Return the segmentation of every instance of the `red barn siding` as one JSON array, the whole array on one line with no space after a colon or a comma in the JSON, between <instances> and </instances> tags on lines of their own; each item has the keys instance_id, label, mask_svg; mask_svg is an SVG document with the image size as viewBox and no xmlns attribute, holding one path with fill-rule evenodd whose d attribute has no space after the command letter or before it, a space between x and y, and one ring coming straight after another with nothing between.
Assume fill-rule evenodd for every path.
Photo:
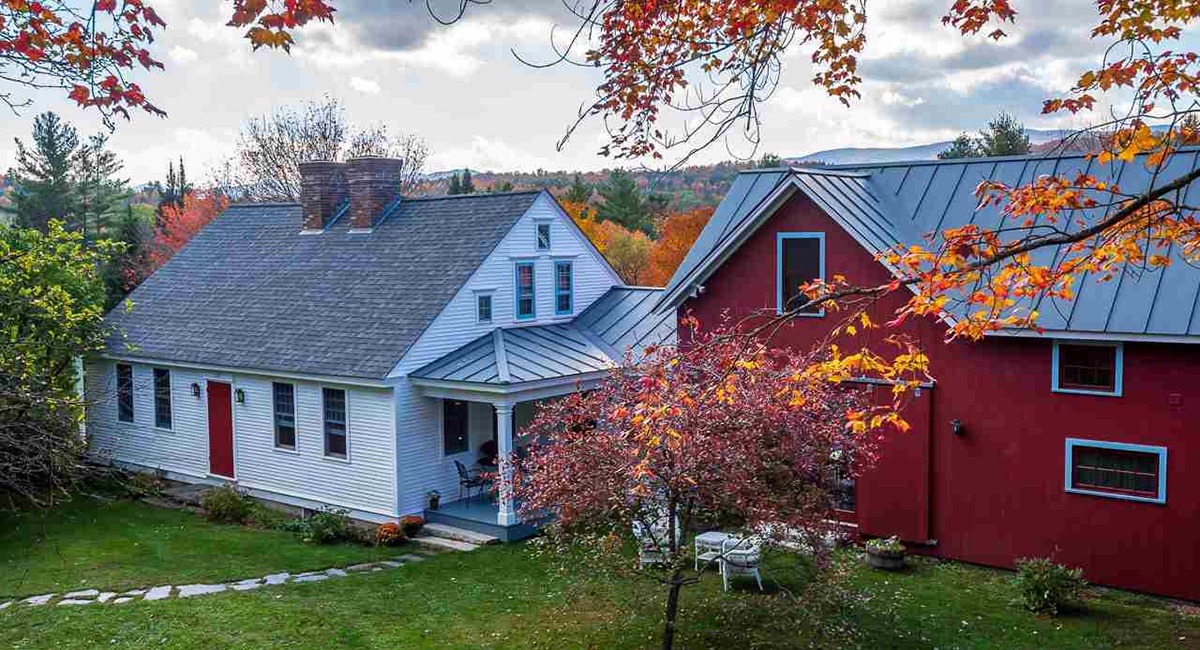
<instances>
[{"instance_id":1,"label":"red barn siding","mask_svg":"<svg viewBox=\"0 0 1200 650\"><path fill-rule=\"evenodd\" d=\"M878 466L860 480L857 519L864 534L901 536L913 542L936 540L930 551L949 558L1004 567L1020 557L1053 555L1058 561L1082 567L1092 582L1200 600L1200 430L1200 345L1124 344L1124 393L1121 398L1051 392L1051 339L990 338L978 343L942 344L943 328L929 321L914 321L904 328L925 343L937 384L910 407L906 416L915 429L890 441ZM885 269L832 220L803 196L790 200L705 282L703 294L686 302L679 312L696 315L704 327L720 322L725 313L738 318L775 305L776 232L826 232L826 275L843 274L856 283L881 283L890 279ZM1163 505L1068 493L1064 490L1065 438L1082 438L1168 447L1167 502ZM799 349L810 347L835 323L836 312L821 318L800 318L778 333L776 343ZM872 309L881 321L905 298L896 294ZM954 418L963 421L963 435L954 436L949 425ZM883 333L873 332L866 342L879 349Z\"/></svg>"}]
</instances>

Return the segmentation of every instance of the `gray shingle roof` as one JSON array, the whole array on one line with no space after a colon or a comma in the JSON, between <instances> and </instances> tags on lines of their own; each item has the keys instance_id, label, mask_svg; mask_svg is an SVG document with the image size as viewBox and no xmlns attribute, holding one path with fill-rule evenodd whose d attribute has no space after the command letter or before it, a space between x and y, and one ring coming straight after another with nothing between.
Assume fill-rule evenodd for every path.
<instances>
[{"instance_id":1,"label":"gray shingle roof","mask_svg":"<svg viewBox=\"0 0 1200 650\"><path fill-rule=\"evenodd\" d=\"M674 314L653 314L653 307L661 290L635 287L614 287L569 323L506 328L499 328L410 373L411 378L495 385L505 385L544 380L568 378L607 370L617 365L630 349L636 355L652 344L675 342L676 320Z\"/></svg>"},{"instance_id":2,"label":"gray shingle roof","mask_svg":"<svg viewBox=\"0 0 1200 650\"><path fill-rule=\"evenodd\" d=\"M979 182L988 178L1019 186L1045 174L1068 175L1086 171L1132 195L1148 188L1152 178L1141 160L1102 166L1082 156L1019 156L994 158L856 165L752 171L741 174L674 276L659 304L660 309L674 303L711 273L721 254L737 244L736 236L772 192L785 183L792 182L874 254L894 244L922 244L924 235L971 222L990 229L1000 226L1005 216L993 206L979 210L974 192ZM1041 315L1039 325L1048 330L1099 333L1114 335L1200 336L1200 268L1185 262L1175 247L1169 253L1173 263L1164 270L1127 269L1108 283L1084 277L1078 285L1078 295L1071 301L1054 300L1036 306ZM1200 150L1192 149L1174 154L1160 174L1160 179L1173 179L1197 166ZM1034 254L1035 263L1051 263L1061 251L1046 248ZM1183 199L1195 198L1199 181L1186 188Z\"/></svg>"},{"instance_id":3,"label":"gray shingle roof","mask_svg":"<svg viewBox=\"0 0 1200 650\"><path fill-rule=\"evenodd\" d=\"M349 234L347 220L336 221L321 235L300 235L301 213L298 204L234 205L206 227L164 266L130 294L135 308L126 315L120 307L107 316L127 337L110 336L107 353L207 365L382 380L540 194L536 191L407 199L369 234Z\"/></svg>"}]
</instances>

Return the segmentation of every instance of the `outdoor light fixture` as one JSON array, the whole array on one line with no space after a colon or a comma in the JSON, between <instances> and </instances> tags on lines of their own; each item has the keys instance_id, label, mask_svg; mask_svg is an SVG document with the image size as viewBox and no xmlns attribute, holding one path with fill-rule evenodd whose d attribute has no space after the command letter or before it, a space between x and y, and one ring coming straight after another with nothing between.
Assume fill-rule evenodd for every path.
<instances>
[{"instance_id":1,"label":"outdoor light fixture","mask_svg":"<svg viewBox=\"0 0 1200 650\"><path fill-rule=\"evenodd\" d=\"M953 434L958 435L962 435L962 424L961 420L957 419L953 419L950 423L952 430Z\"/></svg>"},{"instance_id":2,"label":"outdoor light fixture","mask_svg":"<svg viewBox=\"0 0 1200 650\"><path fill-rule=\"evenodd\" d=\"M235 398L236 402L240 405L245 403L245 395L243 389L236 389L235 394Z\"/></svg>"},{"instance_id":3,"label":"outdoor light fixture","mask_svg":"<svg viewBox=\"0 0 1200 650\"><path fill-rule=\"evenodd\" d=\"M191 391L194 397L199 398L201 395L201 386L197 383L191 383Z\"/></svg>"}]
</instances>

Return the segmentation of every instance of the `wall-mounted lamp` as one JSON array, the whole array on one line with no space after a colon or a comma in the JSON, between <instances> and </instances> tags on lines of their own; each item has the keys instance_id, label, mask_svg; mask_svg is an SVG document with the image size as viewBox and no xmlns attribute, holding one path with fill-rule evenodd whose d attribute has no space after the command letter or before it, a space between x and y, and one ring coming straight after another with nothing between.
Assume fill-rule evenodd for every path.
<instances>
[{"instance_id":1,"label":"wall-mounted lamp","mask_svg":"<svg viewBox=\"0 0 1200 650\"><path fill-rule=\"evenodd\" d=\"M243 389L235 389L235 399L237 404L241 405L245 403L245 395Z\"/></svg>"},{"instance_id":2,"label":"wall-mounted lamp","mask_svg":"<svg viewBox=\"0 0 1200 650\"><path fill-rule=\"evenodd\" d=\"M950 423L952 431L954 435L962 435L963 426L961 420L957 419L953 419Z\"/></svg>"},{"instance_id":3,"label":"wall-mounted lamp","mask_svg":"<svg viewBox=\"0 0 1200 650\"><path fill-rule=\"evenodd\" d=\"M201 395L201 386L197 383L191 383L191 389L192 395L198 399Z\"/></svg>"}]
</instances>

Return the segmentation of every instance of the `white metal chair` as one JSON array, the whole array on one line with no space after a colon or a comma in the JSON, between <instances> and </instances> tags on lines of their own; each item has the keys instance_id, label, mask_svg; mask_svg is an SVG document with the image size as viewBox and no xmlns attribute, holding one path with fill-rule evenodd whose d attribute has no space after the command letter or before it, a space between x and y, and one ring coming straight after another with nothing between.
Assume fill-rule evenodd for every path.
<instances>
[{"instance_id":1,"label":"white metal chair","mask_svg":"<svg viewBox=\"0 0 1200 650\"><path fill-rule=\"evenodd\" d=\"M638 543L639 551L639 570L650 564L662 564L666 559L666 551L669 547L669 529L666 519L660 519L648 527L637 521L633 521L633 533ZM681 532L677 520L675 528L675 543L677 548L681 539Z\"/></svg>"},{"instance_id":2,"label":"white metal chair","mask_svg":"<svg viewBox=\"0 0 1200 650\"><path fill-rule=\"evenodd\" d=\"M761 591L763 590L759 568L762 555L762 541L756 538L742 539L734 539L727 540L722 548L720 566L724 590L728 592L731 579L741 577L752 576Z\"/></svg>"}]
</instances>

